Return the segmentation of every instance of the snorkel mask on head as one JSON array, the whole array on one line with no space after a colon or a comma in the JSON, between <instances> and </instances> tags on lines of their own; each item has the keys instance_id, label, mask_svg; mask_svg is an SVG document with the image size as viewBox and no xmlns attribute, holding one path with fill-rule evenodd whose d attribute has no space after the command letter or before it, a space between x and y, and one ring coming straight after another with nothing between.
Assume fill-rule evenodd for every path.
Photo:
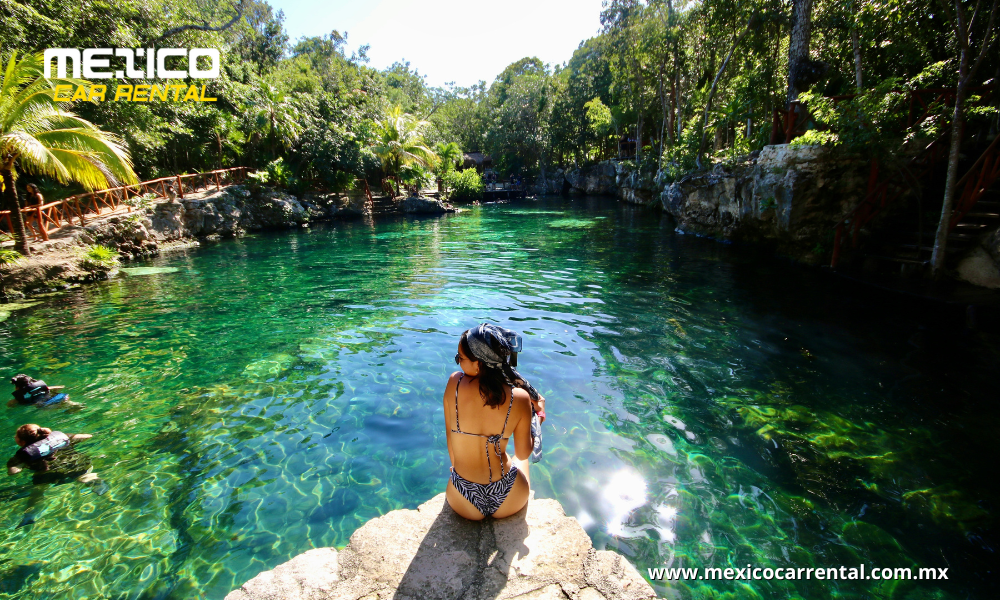
<instances>
[{"instance_id":1,"label":"snorkel mask on head","mask_svg":"<svg viewBox=\"0 0 1000 600\"><path fill-rule=\"evenodd\" d=\"M531 385L513 368L517 366L517 353L522 352L522 338L517 332L487 323L483 323L478 326L468 330L466 337L474 358L492 367L501 369L510 380L511 384L526 390L533 398L537 398L537 393ZM494 345L499 347L499 353L494 349Z\"/></svg>"},{"instance_id":2,"label":"snorkel mask on head","mask_svg":"<svg viewBox=\"0 0 1000 600\"><path fill-rule=\"evenodd\" d=\"M496 368L505 363L516 367L516 354L522 350L522 338L517 332L487 323L483 323L476 327L469 329L467 337L470 348L476 358ZM493 348L499 345L499 353Z\"/></svg>"}]
</instances>

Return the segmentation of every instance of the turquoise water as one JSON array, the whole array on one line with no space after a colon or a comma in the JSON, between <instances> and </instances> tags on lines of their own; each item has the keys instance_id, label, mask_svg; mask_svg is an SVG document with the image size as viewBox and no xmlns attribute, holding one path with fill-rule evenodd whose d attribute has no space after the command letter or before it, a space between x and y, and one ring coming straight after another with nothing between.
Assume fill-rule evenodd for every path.
<instances>
[{"instance_id":1,"label":"turquoise water","mask_svg":"<svg viewBox=\"0 0 1000 600\"><path fill-rule=\"evenodd\" d=\"M315 546L343 546L362 522L393 509L416 506L444 490L448 468L441 396L461 331L485 319L520 330L525 337L520 369L549 400L545 459L530 473L537 496L555 498L584 525L597 546L622 552L644 573L650 567L840 567L949 567L948 582L803 581L683 582L656 590L677 598L995 598L996 483L990 476L997 433L996 338L941 328L900 310L898 300L875 299L814 274L748 255L746 249L676 234L665 216L601 199L527 201L487 206L437 218L342 223L231 240L160 258L133 275L55 295L0 322L0 374L25 372L65 386L83 410L16 408L0 412L0 432L10 454L14 428L25 421L96 437L80 445L102 482L34 487L26 474L0 481L0 598L220 598L247 579Z\"/></svg>"}]
</instances>

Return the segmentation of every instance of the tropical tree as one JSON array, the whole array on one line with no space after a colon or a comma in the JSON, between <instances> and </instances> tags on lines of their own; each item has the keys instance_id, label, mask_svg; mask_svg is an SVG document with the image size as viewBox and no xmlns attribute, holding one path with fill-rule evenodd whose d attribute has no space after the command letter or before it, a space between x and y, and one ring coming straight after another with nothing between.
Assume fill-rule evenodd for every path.
<instances>
[{"instance_id":1,"label":"tropical tree","mask_svg":"<svg viewBox=\"0 0 1000 600\"><path fill-rule=\"evenodd\" d=\"M294 104L287 98L285 94L273 86L265 83L260 87L258 96L251 104L251 115L255 122L257 140L267 140L272 158L277 157L279 149L288 149L297 141L302 129L300 113Z\"/></svg>"},{"instance_id":2,"label":"tropical tree","mask_svg":"<svg viewBox=\"0 0 1000 600\"><path fill-rule=\"evenodd\" d=\"M56 84L87 85L82 81L55 78L47 79L42 76L43 56L39 54L26 56L18 60L16 52L10 57L0 79L0 175L3 185L3 205L11 214L16 250L25 255L30 254L24 222L21 214L15 182L18 170L52 178L62 183L74 181L91 190L138 182L128 153L118 136L101 130L96 126L59 106L55 99Z\"/></svg>"},{"instance_id":3,"label":"tropical tree","mask_svg":"<svg viewBox=\"0 0 1000 600\"><path fill-rule=\"evenodd\" d=\"M443 175L455 169L456 165L461 162L463 158L463 154L462 150L456 142L449 142L447 143L438 143L435 148L436 153L440 161L440 170Z\"/></svg>"},{"instance_id":4,"label":"tropical tree","mask_svg":"<svg viewBox=\"0 0 1000 600\"><path fill-rule=\"evenodd\" d=\"M432 167L439 158L426 144L424 136L430 122L418 120L411 115L403 112L401 106L395 106L386 113L384 117L375 124L375 145L372 149L381 161L384 173L390 176L398 174L403 166L415 163L425 167Z\"/></svg>"}]
</instances>

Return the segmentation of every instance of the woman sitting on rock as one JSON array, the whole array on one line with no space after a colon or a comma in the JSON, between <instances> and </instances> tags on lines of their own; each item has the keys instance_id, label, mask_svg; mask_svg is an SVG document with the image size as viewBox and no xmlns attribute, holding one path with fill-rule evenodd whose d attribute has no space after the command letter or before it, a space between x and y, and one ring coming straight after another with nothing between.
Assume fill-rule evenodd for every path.
<instances>
[{"instance_id":1,"label":"woman sitting on rock","mask_svg":"<svg viewBox=\"0 0 1000 600\"><path fill-rule=\"evenodd\" d=\"M470 520L480 520L487 516L502 518L516 513L526 505L530 491L528 461L533 448L532 433L533 409L544 420L544 398L513 368L516 364L516 354L520 349L520 337L514 332L485 323L462 333L455 358L461 369L450 377L444 396L446 435L452 469L446 495L449 504L456 513ZM507 443L512 436L515 444L516 462L506 453Z\"/></svg>"}]
</instances>

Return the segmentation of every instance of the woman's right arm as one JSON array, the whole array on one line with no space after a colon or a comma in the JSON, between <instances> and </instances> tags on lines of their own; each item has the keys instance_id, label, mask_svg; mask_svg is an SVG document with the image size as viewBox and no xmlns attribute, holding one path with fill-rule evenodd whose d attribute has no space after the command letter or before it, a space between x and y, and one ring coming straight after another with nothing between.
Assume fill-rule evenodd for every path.
<instances>
[{"instance_id":1,"label":"woman's right arm","mask_svg":"<svg viewBox=\"0 0 1000 600\"><path fill-rule=\"evenodd\" d=\"M515 446L515 457L519 462L518 467L530 481L529 470L530 465L529 458L533 448L530 429L531 417L531 402L527 392L515 387L514 394L514 399L520 417L513 432L513 438Z\"/></svg>"},{"instance_id":2,"label":"woman's right arm","mask_svg":"<svg viewBox=\"0 0 1000 600\"><path fill-rule=\"evenodd\" d=\"M23 464L18 454L16 452L15 455L8 460L6 464L7 470L8 475L15 475L23 469L19 466Z\"/></svg>"},{"instance_id":3,"label":"woman's right arm","mask_svg":"<svg viewBox=\"0 0 1000 600\"><path fill-rule=\"evenodd\" d=\"M75 443L89 439L93 437L92 434L74 434L69 436L70 442Z\"/></svg>"},{"instance_id":4,"label":"woman's right arm","mask_svg":"<svg viewBox=\"0 0 1000 600\"><path fill-rule=\"evenodd\" d=\"M445 432L450 462L453 466L455 462L448 432L452 428L450 424L451 416L454 410L455 389L458 379L458 372L454 372L450 377L444 393L443 402L443 406L445 421Z\"/></svg>"}]
</instances>

